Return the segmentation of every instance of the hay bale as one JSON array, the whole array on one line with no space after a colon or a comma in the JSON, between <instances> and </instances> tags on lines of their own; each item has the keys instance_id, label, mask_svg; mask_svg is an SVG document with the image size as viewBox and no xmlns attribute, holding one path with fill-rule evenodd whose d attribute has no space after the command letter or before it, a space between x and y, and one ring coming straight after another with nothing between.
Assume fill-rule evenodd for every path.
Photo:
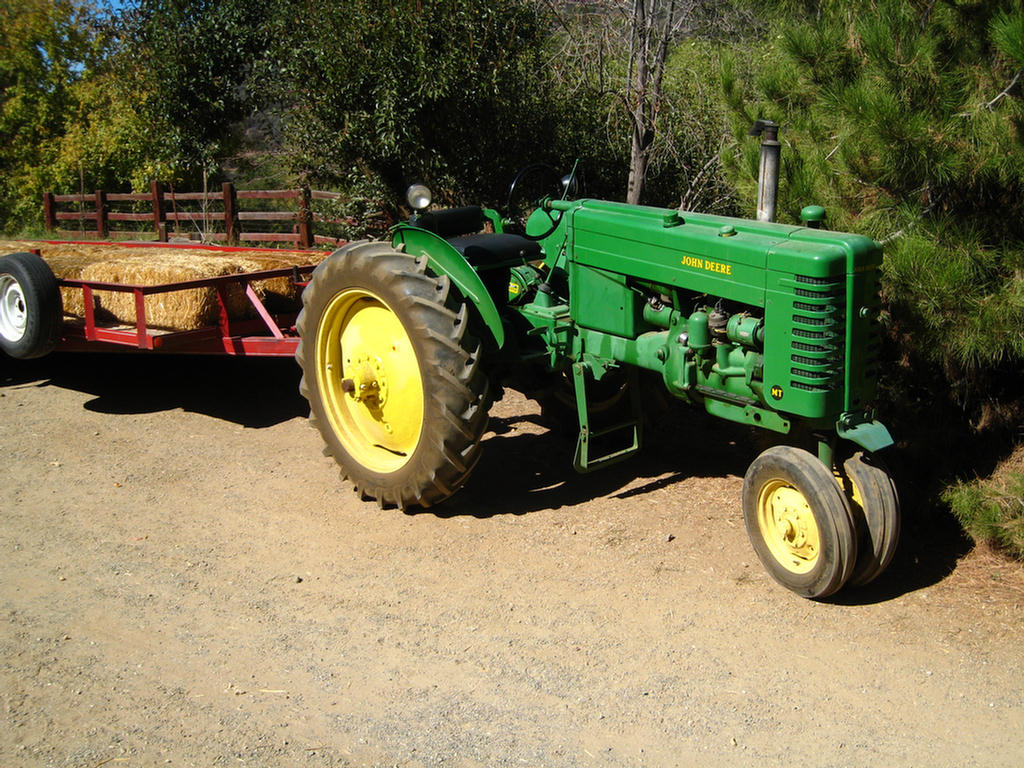
<instances>
[{"instance_id":1,"label":"hay bale","mask_svg":"<svg viewBox=\"0 0 1024 768\"><path fill-rule=\"evenodd\" d=\"M6 241L0 241L0 253L9 253L39 250L42 258L47 262L56 277L64 279L79 279L85 268L107 258L106 250L98 246L82 246L75 244L53 244L30 241ZM76 317L83 317L85 313L84 297L81 289L61 287L60 291L62 299L64 314Z\"/></svg>"},{"instance_id":2,"label":"hay bale","mask_svg":"<svg viewBox=\"0 0 1024 768\"><path fill-rule=\"evenodd\" d=\"M275 253L246 252L234 254L243 271L250 272L287 268L295 266L317 265L330 254L323 252L287 252ZM291 276L255 281L251 284L270 311L285 311L298 308L301 292L293 282Z\"/></svg>"},{"instance_id":3,"label":"hay bale","mask_svg":"<svg viewBox=\"0 0 1024 768\"><path fill-rule=\"evenodd\" d=\"M142 253L132 253L113 260L91 264L81 271L80 279L126 285L152 286L234 274L242 271L234 261L206 253L166 251L151 253L151 249L139 249ZM204 287L149 295L145 299L147 326L171 330L191 330L216 324L220 315L216 288ZM135 299L131 292L95 291L99 317L109 317L126 324L136 323ZM239 285L231 285L228 290L227 309L231 318L240 319L251 315L251 306Z\"/></svg>"},{"instance_id":4,"label":"hay bale","mask_svg":"<svg viewBox=\"0 0 1024 768\"><path fill-rule=\"evenodd\" d=\"M58 278L90 280L128 285L159 285L234 274L317 264L328 256L326 252L280 251L235 251L158 247L126 247L108 243L86 244L61 243L57 244L26 241L0 241L0 253L38 249ZM147 324L152 327L173 330L190 330L215 324L220 314L214 287L148 295L145 300ZM300 293L289 276L252 282L255 292L271 311L298 311ZM98 290L93 294L97 318L132 324L136 322L134 294ZM231 319L244 319L255 314L240 284L229 287L227 307ZM65 314L84 317L83 292L76 288L61 288Z\"/></svg>"}]
</instances>

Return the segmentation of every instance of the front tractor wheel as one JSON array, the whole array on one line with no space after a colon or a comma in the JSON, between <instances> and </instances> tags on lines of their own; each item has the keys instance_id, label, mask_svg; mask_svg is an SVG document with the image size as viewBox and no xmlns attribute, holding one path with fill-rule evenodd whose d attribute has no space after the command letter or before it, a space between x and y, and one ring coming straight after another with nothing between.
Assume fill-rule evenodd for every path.
<instances>
[{"instance_id":1,"label":"front tractor wheel","mask_svg":"<svg viewBox=\"0 0 1024 768\"><path fill-rule=\"evenodd\" d=\"M310 403L312 424L319 430L331 455L364 498L372 498L382 505L429 506L447 498L463 485L477 461L489 405L488 381L481 368L479 341L469 333L470 315L465 302L447 278L427 275L424 264L384 243L356 243L337 251L318 267L303 295L303 308L296 324L301 338L296 357L303 371L301 390Z\"/></svg>"},{"instance_id":2,"label":"front tractor wheel","mask_svg":"<svg viewBox=\"0 0 1024 768\"><path fill-rule=\"evenodd\" d=\"M858 451L845 461L838 478L852 509L859 530L858 559L849 584L856 586L866 585L883 573L890 563L896 551L901 527L899 501L895 486L889 472L881 461L873 455Z\"/></svg>"},{"instance_id":3,"label":"front tractor wheel","mask_svg":"<svg viewBox=\"0 0 1024 768\"><path fill-rule=\"evenodd\" d=\"M824 598L840 589L851 576L856 560L857 542L854 522L849 504L831 471L808 451L788 446L776 446L765 451L751 464L745 476L743 490L743 508L747 532L756 553L764 566L779 583L804 597Z\"/></svg>"}]
</instances>

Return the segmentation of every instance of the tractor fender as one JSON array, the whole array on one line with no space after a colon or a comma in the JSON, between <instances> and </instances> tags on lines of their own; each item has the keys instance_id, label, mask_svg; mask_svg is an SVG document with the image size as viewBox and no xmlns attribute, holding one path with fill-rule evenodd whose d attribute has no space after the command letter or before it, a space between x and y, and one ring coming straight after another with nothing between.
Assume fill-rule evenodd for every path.
<instances>
[{"instance_id":1,"label":"tractor fender","mask_svg":"<svg viewBox=\"0 0 1024 768\"><path fill-rule=\"evenodd\" d=\"M457 286L466 299L473 302L499 348L504 346L505 335L501 317L494 301L476 271L452 245L440 236L426 230L401 225L392 232L392 242L394 247L416 257L426 257L430 268L438 275L445 275Z\"/></svg>"},{"instance_id":2,"label":"tractor fender","mask_svg":"<svg viewBox=\"0 0 1024 768\"><path fill-rule=\"evenodd\" d=\"M894 444L892 437L885 426L877 421L866 421L850 427L842 417L837 423L837 433L840 438L851 441L863 448L867 451L873 453Z\"/></svg>"}]
</instances>

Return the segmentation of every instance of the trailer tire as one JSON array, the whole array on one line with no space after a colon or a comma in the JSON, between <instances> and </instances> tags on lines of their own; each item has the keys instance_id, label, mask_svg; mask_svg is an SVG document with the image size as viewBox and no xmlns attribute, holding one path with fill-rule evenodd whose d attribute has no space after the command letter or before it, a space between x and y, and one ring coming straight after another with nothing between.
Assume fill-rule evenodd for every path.
<instances>
[{"instance_id":1,"label":"trailer tire","mask_svg":"<svg viewBox=\"0 0 1024 768\"><path fill-rule=\"evenodd\" d=\"M746 528L755 552L769 573L782 585L802 596L815 599L827 597L841 588L851 576L856 560L857 542L854 521L849 504L831 471L814 456L806 451L790 446L776 446L761 453L748 468L743 484L743 506Z\"/></svg>"},{"instance_id":2,"label":"trailer tire","mask_svg":"<svg viewBox=\"0 0 1024 768\"><path fill-rule=\"evenodd\" d=\"M59 340L63 317L63 307L58 283L51 269L43 259L33 253L21 252L0 257L0 348L13 358L28 359L44 356L54 350Z\"/></svg>"},{"instance_id":3,"label":"trailer tire","mask_svg":"<svg viewBox=\"0 0 1024 768\"><path fill-rule=\"evenodd\" d=\"M471 332L474 321L470 308L448 277L428 274L426 259L415 259L383 243L362 242L343 247L318 266L303 294L303 308L296 323L301 339L295 356L303 371L300 390L310 403L310 420L325 440L325 454L332 456L363 498L374 498L380 506L428 507L453 495L465 482L479 459L481 438L487 424L491 390L481 362L482 344Z\"/></svg>"},{"instance_id":4,"label":"trailer tire","mask_svg":"<svg viewBox=\"0 0 1024 768\"><path fill-rule=\"evenodd\" d=\"M840 482L851 507L858 530L858 559L849 583L853 586L862 586L868 584L884 572L892 560L897 547L901 527L898 495L890 474L881 461L873 455L858 451L844 462Z\"/></svg>"}]
</instances>

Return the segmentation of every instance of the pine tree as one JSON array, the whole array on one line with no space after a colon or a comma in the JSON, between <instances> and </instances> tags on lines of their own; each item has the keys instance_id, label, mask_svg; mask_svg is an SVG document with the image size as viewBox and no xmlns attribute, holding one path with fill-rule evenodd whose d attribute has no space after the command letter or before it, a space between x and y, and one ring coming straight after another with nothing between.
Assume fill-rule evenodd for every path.
<instances>
[{"instance_id":1,"label":"pine tree","mask_svg":"<svg viewBox=\"0 0 1024 768\"><path fill-rule=\"evenodd\" d=\"M819 3L777 3L776 8L800 20L781 27L765 67L743 79L728 61L722 75L738 138L756 116L780 121L785 144L779 205L780 219L797 222L802 206L813 201L827 206L830 227L867 233L885 244L885 293L904 354L939 364L960 401L976 408L993 397L992 383L1020 376L1024 359L1024 57L1024 13L1016 0L859 0L840 2L825 0ZM756 174L756 145L739 140L733 169L748 197Z\"/></svg>"}]
</instances>

